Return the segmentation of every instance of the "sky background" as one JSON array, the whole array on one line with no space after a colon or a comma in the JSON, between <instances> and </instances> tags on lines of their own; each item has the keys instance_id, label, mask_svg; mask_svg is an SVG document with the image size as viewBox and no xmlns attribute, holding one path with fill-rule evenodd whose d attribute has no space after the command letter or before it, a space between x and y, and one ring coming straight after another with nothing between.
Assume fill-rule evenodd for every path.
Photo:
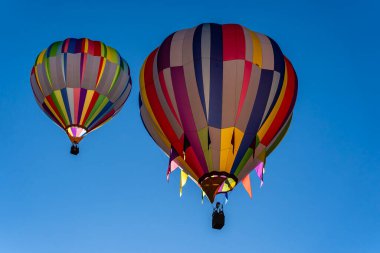
<instances>
[{"instance_id":1,"label":"sky background","mask_svg":"<svg viewBox=\"0 0 380 253\"><path fill-rule=\"evenodd\" d=\"M255 1L181 1L175 0L145 1L18 1L0 0L1 57L0 70L0 134L0 253L164 253L211 252L310 253L380 253L380 151L378 147L380 118L379 101L380 97L379 68L380 50L379 15L380 4L375 1ZM184 195L179 199L179 170L172 174L170 184L165 178L168 159L149 137L140 120L138 106L138 77L144 58L170 34L174 31L195 26L204 22L237 23L270 36L278 42L283 51L292 62L298 75L299 91L291 127L283 142L267 160L265 185L260 189L258 180L253 176L253 200L249 198L241 185L235 188L225 209L227 225L220 231L211 229L211 205L206 201L202 206L200 190L190 180L184 189ZM69 154L70 143L67 137L40 109L34 100L29 81L30 70L38 53L53 42L68 37L85 37L102 41L118 50L131 66L133 86L130 97L120 113L100 129L87 136L80 146L81 152L78 158Z\"/></svg>"}]
</instances>

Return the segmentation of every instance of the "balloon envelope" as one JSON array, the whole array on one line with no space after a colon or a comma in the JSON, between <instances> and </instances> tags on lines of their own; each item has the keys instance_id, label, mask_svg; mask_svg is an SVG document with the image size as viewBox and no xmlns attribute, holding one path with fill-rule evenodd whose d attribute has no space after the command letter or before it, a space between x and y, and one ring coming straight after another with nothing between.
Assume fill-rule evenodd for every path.
<instances>
[{"instance_id":1,"label":"balloon envelope","mask_svg":"<svg viewBox=\"0 0 380 253\"><path fill-rule=\"evenodd\" d=\"M131 82L129 66L116 50L99 41L93 41L85 38L79 39L70 38L53 43L39 54L32 69L30 80L36 101L43 111L60 127L66 132L73 143L79 143L84 135L99 127L112 118L120 110L130 94L131 88Z\"/></svg>"},{"instance_id":2,"label":"balloon envelope","mask_svg":"<svg viewBox=\"0 0 380 253\"><path fill-rule=\"evenodd\" d=\"M266 157L278 144L286 133L290 123L297 92L297 80L295 72L290 62L283 54L276 42L267 36L250 30L240 25L232 24L223 25L215 24L202 24L196 27L175 32L166 38L161 45L148 56L142 68L140 76L140 107L141 117L148 132L155 141L170 157L170 161L174 161L195 180L213 203L216 194L230 191L254 169L262 176Z\"/></svg>"}]
</instances>

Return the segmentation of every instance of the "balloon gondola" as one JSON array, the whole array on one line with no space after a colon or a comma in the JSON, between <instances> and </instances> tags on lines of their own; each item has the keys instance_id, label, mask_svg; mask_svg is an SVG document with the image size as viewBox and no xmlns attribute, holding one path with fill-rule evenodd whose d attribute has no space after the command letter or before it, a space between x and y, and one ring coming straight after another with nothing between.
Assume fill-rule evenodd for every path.
<instances>
[{"instance_id":1,"label":"balloon gondola","mask_svg":"<svg viewBox=\"0 0 380 253\"><path fill-rule=\"evenodd\" d=\"M212 219L212 227L213 229L217 229L219 230L223 228L225 221L225 217L223 209L223 205L219 202L217 202L215 207L213 208Z\"/></svg>"},{"instance_id":2,"label":"balloon gondola","mask_svg":"<svg viewBox=\"0 0 380 253\"><path fill-rule=\"evenodd\" d=\"M78 145L74 143L75 144L72 144L70 151L70 153L74 155L78 155L79 153L79 149Z\"/></svg>"}]
</instances>

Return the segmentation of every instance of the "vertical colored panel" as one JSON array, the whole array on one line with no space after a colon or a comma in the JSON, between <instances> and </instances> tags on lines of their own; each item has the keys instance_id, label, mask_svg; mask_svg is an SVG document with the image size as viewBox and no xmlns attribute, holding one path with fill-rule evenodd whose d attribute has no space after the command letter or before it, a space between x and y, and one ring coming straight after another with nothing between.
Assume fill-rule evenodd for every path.
<instances>
[{"instance_id":1,"label":"vertical colored panel","mask_svg":"<svg viewBox=\"0 0 380 253\"><path fill-rule=\"evenodd\" d=\"M210 76L210 92L211 96L210 95L209 116L208 120L209 126L220 128L222 119L222 107L223 73L223 49L222 26L215 24L211 24L211 47Z\"/></svg>"},{"instance_id":2,"label":"vertical colored panel","mask_svg":"<svg viewBox=\"0 0 380 253\"><path fill-rule=\"evenodd\" d=\"M172 34L164 40L158 51L157 58L157 66L158 72L160 72L164 69L170 67L170 49L171 43L173 36L173 34Z\"/></svg>"},{"instance_id":3,"label":"vertical colored panel","mask_svg":"<svg viewBox=\"0 0 380 253\"><path fill-rule=\"evenodd\" d=\"M178 139L167 118L166 117L162 107L157 96L157 91L156 93L153 75L153 71L154 65L153 67L154 59L156 54L151 54L147 59L144 66L146 70L144 71L143 76L145 86L141 89L145 88L146 94L146 98L149 102L152 110L152 114L154 114L159 125L178 153L181 153L183 147Z\"/></svg>"},{"instance_id":4,"label":"vertical colored panel","mask_svg":"<svg viewBox=\"0 0 380 253\"><path fill-rule=\"evenodd\" d=\"M278 132L286 121L287 117L290 113L290 112L293 108L291 107L294 100L295 99L293 99L296 93L295 76L295 75L291 68L290 71L287 71L287 84L284 89L285 89L285 93L280 105L277 113L269 127L268 131L265 135L262 140L263 145L268 145L273 138Z\"/></svg>"},{"instance_id":5,"label":"vertical colored panel","mask_svg":"<svg viewBox=\"0 0 380 253\"><path fill-rule=\"evenodd\" d=\"M79 113L80 95L81 89L79 88L75 88L73 89L74 101L73 99L74 105L74 124L79 124L80 117Z\"/></svg>"},{"instance_id":6,"label":"vertical colored panel","mask_svg":"<svg viewBox=\"0 0 380 253\"><path fill-rule=\"evenodd\" d=\"M262 56L262 52L261 43L255 32L251 32L252 39L253 45L253 49L252 62L261 68L262 68L262 60L263 62Z\"/></svg>"},{"instance_id":7,"label":"vertical colored panel","mask_svg":"<svg viewBox=\"0 0 380 253\"><path fill-rule=\"evenodd\" d=\"M68 116L69 124L72 124L73 122L72 116L71 113L73 108L71 107L73 106L72 103L71 104L68 97L68 93L67 89L62 89L60 91L64 105L63 109L65 109L66 113ZM69 89L71 90L70 87Z\"/></svg>"},{"instance_id":8,"label":"vertical colored panel","mask_svg":"<svg viewBox=\"0 0 380 253\"><path fill-rule=\"evenodd\" d=\"M237 109L235 122L237 122L238 119L246 97L249 83L251 77L252 69L252 63L245 61L244 68L243 84L242 87L240 97L238 104L238 109ZM250 97L249 99L251 99Z\"/></svg>"},{"instance_id":9,"label":"vertical colored panel","mask_svg":"<svg viewBox=\"0 0 380 253\"><path fill-rule=\"evenodd\" d=\"M195 125L193 113L189 102L189 98L187 92L185 79L184 75L184 71L182 67L171 67L172 77L173 83L177 83L174 87L175 96L176 98L181 120L184 131L196 155L196 157L200 164L202 168L203 172L207 172L207 165L201 145L198 138L196 125Z\"/></svg>"},{"instance_id":10,"label":"vertical colored panel","mask_svg":"<svg viewBox=\"0 0 380 253\"><path fill-rule=\"evenodd\" d=\"M243 28L239 25L233 24L222 25L223 39L223 60L226 61L240 59L245 59L245 40Z\"/></svg>"},{"instance_id":11,"label":"vertical colored panel","mask_svg":"<svg viewBox=\"0 0 380 253\"><path fill-rule=\"evenodd\" d=\"M248 123L246 131L239 149L231 172L234 173L234 172L239 164L239 162L243 157L246 151L252 143L254 140L255 142L257 132L260 126L260 122L261 122L271 87L272 80L273 76L273 71L267 70L262 70L258 92L256 98Z\"/></svg>"},{"instance_id":12,"label":"vertical colored panel","mask_svg":"<svg viewBox=\"0 0 380 253\"><path fill-rule=\"evenodd\" d=\"M193 57L194 69L197 87L200 98L202 105L204 114L206 115L206 106L204 92L203 82L202 65L202 32L204 25L199 25L195 30L193 40ZM189 39L191 38L186 38Z\"/></svg>"}]
</instances>

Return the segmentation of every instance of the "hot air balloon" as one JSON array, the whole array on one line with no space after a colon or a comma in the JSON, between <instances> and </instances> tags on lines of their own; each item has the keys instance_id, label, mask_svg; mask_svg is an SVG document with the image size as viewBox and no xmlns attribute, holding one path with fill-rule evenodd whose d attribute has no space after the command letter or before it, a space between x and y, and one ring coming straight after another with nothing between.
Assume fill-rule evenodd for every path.
<instances>
[{"instance_id":1,"label":"hot air balloon","mask_svg":"<svg viewBox=\"0 0 380 253\"><path fill-rule=\"evenodd\" d=\"M66 132L72 144L71 153L75 155L79 153L78 143L82 140L84 136L103 125L121 110L131 91L131 80L129 66L116 50L99 41L95 41L85 38L77 39L70 38L53 43L39 54L31 71L30 81L36 101L42 110L60 127Z\"/></svg>"},{"instance_id":2,"label":"hot air balloon","mask_svg":"<svg viewBox=\"0 0 380 253\"><path fill-rule=\"evenodd\" d=\"M249 174L254 169L262 181L266 158L278 145L288 130L297 94L297 77L292 65L284 55L275 41L269 37L236 24L202 24L193 28L177 31L166 38L146 59L140 73L140 114L146 130L157 144L169 157L168 175L178 166L181 170L181 188L188 176L197 183L212 204L216 195L229 192L240 182L252 197Z\"/></svg>"}]
</instances>

